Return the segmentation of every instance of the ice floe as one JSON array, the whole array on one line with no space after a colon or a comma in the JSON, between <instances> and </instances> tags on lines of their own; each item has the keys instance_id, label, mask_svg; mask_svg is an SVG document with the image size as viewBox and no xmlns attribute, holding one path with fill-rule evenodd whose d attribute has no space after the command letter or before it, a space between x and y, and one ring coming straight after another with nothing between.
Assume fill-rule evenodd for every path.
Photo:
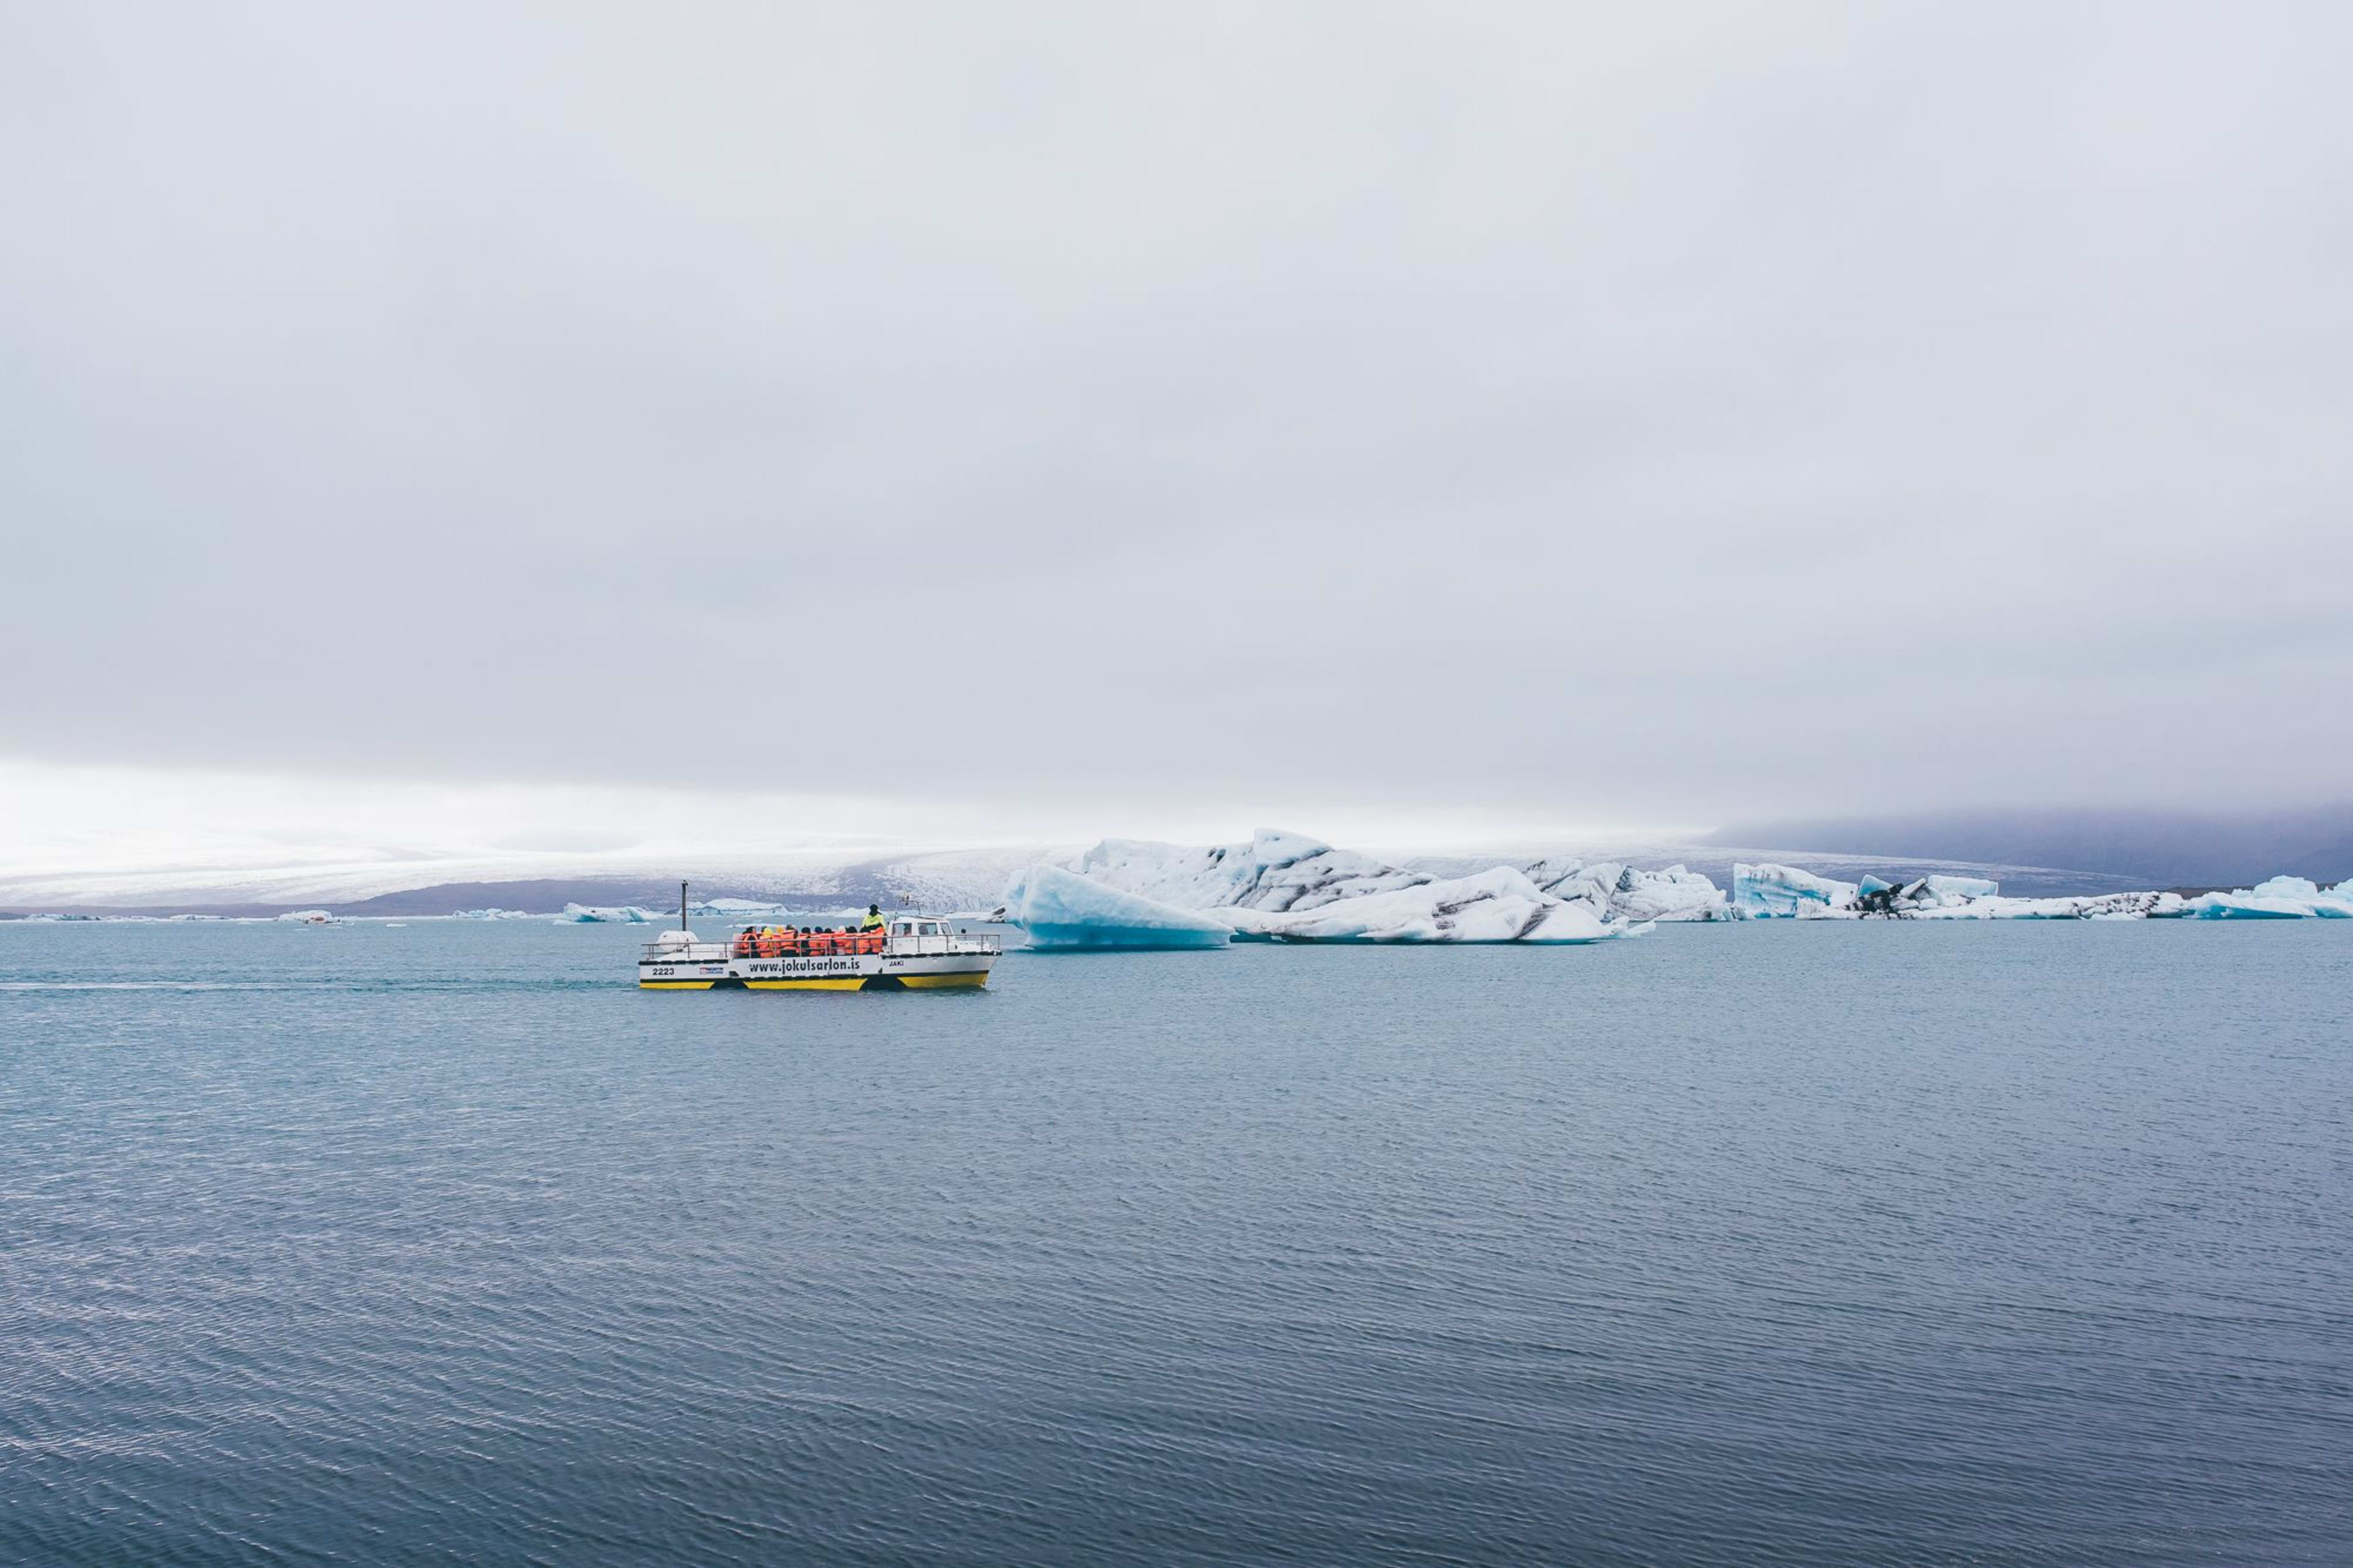
<instances>
[{"instance_id":1,"label":"ice floe","mask_svg":"<svg viewBox=\"0 0 2353 1568\"><path fill-rule=\"evenodd\" d=\"M1040 863L1017 874L1006 895L1007 917L1024 930L1032 950L1176 949L1222 947L1229 941L1229 927L1224 921L1169 905L1050 863Z\"/></svg>"}]
</instances>

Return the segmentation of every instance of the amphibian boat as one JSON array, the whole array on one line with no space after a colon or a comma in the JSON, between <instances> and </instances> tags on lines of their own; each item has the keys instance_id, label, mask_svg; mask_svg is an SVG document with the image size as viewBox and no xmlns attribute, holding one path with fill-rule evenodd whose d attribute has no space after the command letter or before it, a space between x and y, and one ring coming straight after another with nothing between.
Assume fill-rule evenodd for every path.
<instances>
[{"instance_id":1,"label":"amphibian boat","mask_svg":"<svg viewBox=\"0 0 2353 1568\"><path fill-rule=\"evenodd\" d=\"M995 939L957 933L937 917L894 915L879 930L843 931L771 927L747 930L725 942L702 942L686 925L682 887L681 928L663 931L645 948L638 967L639 988L667 990L756 989L834 991L983 987L1000 949Z\"/></svg>"}]
</instances>

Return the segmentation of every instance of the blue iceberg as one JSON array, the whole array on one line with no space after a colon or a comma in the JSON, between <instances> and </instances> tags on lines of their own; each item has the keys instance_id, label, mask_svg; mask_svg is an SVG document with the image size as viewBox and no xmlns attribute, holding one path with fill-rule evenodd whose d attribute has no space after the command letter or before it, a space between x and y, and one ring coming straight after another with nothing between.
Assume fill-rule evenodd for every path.
<instances>
[{"instance_id":1,"label":"blue iceberg","mask_svg":"<svg viewBox=\"0 0 2353 1568\"><path fill-rule=\"evenodd\" d=\"M2205 894L2187 901L2186 913L2197 919L2268 919L2353 918L2353 879L2348 879L2332 889L2324 889L2309 879L2293 876L2276 876L2251 889Z\"/></svg>"},{"instance_id":2,"label":"blue iceberg","mask_svg":"<svg viewBox=\"0 0 2353 1568\"><path fill-rule=\"evenodd\" d=\"M1737 919L1852 917L1854 902L1861 890L1856 884L1819 877L1796 868L1782 865L1735 863L1730 909Z\"/></svg>"},{"instance_id":3,"label":"blue iceberg","mask_svg":"<svg viewBox=\"0 0 2353 1568\"><path fill-rule=\"evenodd\" d=\"M1007 919L1025 931L1032 951L1136 950L1222 948L1229 944L1231 929L1225 921L1164 904L1050 864L1040 863L1016 876L1006 894Z\"/></svg>"},{"instance_id":4,"label":"blue iceberg","mask_svg":"<svg viewBox=\"0 0 2353 1568\"><path fill-rule=\"evenodd\" d=\"M560 922L583 923L649 923L666 917L635 906L608 907L583 905L571 901L556 919Z\"/></svg>"}]
</instances>

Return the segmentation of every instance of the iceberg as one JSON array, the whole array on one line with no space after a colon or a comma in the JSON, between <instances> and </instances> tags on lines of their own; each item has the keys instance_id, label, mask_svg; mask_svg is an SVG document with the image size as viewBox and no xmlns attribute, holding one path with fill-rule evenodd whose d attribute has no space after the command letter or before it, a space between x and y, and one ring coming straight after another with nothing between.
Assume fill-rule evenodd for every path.
<instances>
[{"instance_id":1,"label":"iceberg","mask_svg":"<svg viewBox=\"0 0 2353 1568\"><path fill-rule=\"evenodd\" d=\"M2213 892L2192 898L2162 889L2040 898L2000 897L1998 882L1978 878L1932 875L1899 886L1870 875L1858 885L1841 882L1785 866L1736 864L1732 913L1742 918L1990 920L2260 919L2353 918L2353 878L2327 889L2301 877L2277 876L2252 889Z\"/></svg>"},{"instance_id":2,"label":"iceberg","mask_svg":"<svg viewBox=\"0 0 2353 1568\"><path fill-rule=\"evenodd\" d=\"M2007 898L1992 895L1970 897L1948 903L1895 911L1894 918L1961 920L2126 920L2179 918L2185 907L2179 893L2155 891L2129 891L2110 894L2034 898Z\"/></svg>"},{"instance_id":3,"label":"iceberg","mask_svg":"<svg viewBox=\"0 0 2353 1568\"><path fill-rule=\"evenodd\" d=\"M1139 840L1109 839L1057 864L1083 876L1179 909L1299 914L1357 900L1441 885L1448 879L1432 872L1400 867L1296 832L1261 828L1249 842L1202 848ZM1725 915L1723 893L1707 878L1678 865L1660 872L1637 870L1618 863L1584 864L1576 859L1541 859L1512 868L1552 900L1581 903L1602 923L1721 919ZM1248 934L1252 922L1238 921L1238 929Z\"/></svg>"},{"instance_id":4,"label":"iceberg","mask_svg":"<svg viewBox=\"0 0 2353 1568\"><path fill-rule=\"evenodd\" d=\"M563 913L555 918L561 922L586 923L648 923L656 920L669 918L635 906L611 907L583 906L577 903L567 903Z\"/></svg>"},{"instance_id":5,"label":"iceberg","mask_svg":"<svg viewBox=\"0 0 2353 1568\"><path fill-rule=\"evenodd\" d=\"M2353 878L2329 889L2298 877L2277 877L2251 889L2193 898L2158 889L2051 897L2005 897L1992 878L1947 873L1843 881L1788 865L1736 863L1729 898L1706 877L1680 865L1651 872L1619 863L1546 858L1467 874L1463 861L1430 860L1425 871L1397 866L1293 832L1264 829L1244 843L1202 848L1137 840L1107 839L1081 853L1041 864L1145 901L1165 912L1204 914L1230 927L1237 940L1321 942L1587 942L1635 931L1655 922L1736 919L2067 920L2353 918Z\"/></svg>"},{"instance_id":6,"label":"iceberg","mask_svg":"<svg viewBox=\"0 0 2353 1568\"><path fill-rule=\"evenodd\" d=\"M1222 948L1229 942L1229 927L1222 920L1168 905L1045 861L1016 875L1006 894L1006 916L1026 932L1032 951L1181 949Z\"/></svg>"},{"instance_id":7,"label":"iceberg","mask_svg":"<svg viewBox=\"0 0 2353 1568\"><path fill-rule=\"evenodd\" d=\"M1952 920L2115 920L2178 917L2185 911L2182 898L2170 892L2136 891L2094 895L2030 898L2000 897L1998 882L1986 878L1930 874L1898 885L1868 874L1858 885L1820 878L1790 867L1735 865L1734 913L1747 918Z\"/></svg>"},{"instance_id":8,"label":"iceberg","mask_svg":"<svg viewBox=\"0 0 2353 1568\"><path fill-rule=\"evenodd\" d=\"M482 921L519 920L537 918L525 911L495 907L453 911L450 918L459 920Z\"/></svg>"},{"instance_id":9,"label":"iceberg","mask_svg":"<svg viewBox=\"0 0 2353 1568\"><path fill-rule=\"evenodd\" d=\"M694 900L689 910L695 917L735 921L748 920L757 917L776 917L806 912L805 900L798 904L727 897Z\"/></svg>"},{"instance_id":10,"label":"iceberg","mask_svg":"<svg viewBox=\"0 0 2353 1568\"><path fill-rule=\"evenodd\" d=\"M1391 891L1432 881L1430 876L1398 868L1290 832L1262 828L1249 843L1200 848L1140 840L1108 839L1060 864L1084 878L1179 909L1243 908L1280 912L1308 910L1344 899Z\"/></svg>"},{"instance_id":11,"label":"iceberg","mask_svg":"<svg viewBox=\"0 0 2353 1568\"><path fill-rule=\"evenodd\" d=\"M1744 919L1799 918L1857 918L1853 903L1862 890L1859 885L1819 877L1798 868L1781 865L1735 863L1730 905L1734 916Z\"/></svg>"},{"instance_id":12,"label":"iceberg","mask_svg":"<svg viewBox=\"0 0 2353 1568\"><path fill-rule=\"evenodd\" d=\"M2276 876L2249 889L2209 893L2185 901L2185 912L2191 917L2204 919L2259 919L2353 918L2353 877L2325 889L2310 879L2291 876Z\"/></svg>"},{"instance_id":13,"label":"iceberg","mask_svg":"<svg viewBox=\"0 0 2353 1568\"><path fill-rule=\"evenodd\" d=\"M1922 885L1943 900L1992 897L1999 894L1999 882L1989 879L1933 874L1922 879Z\"/></svg>"},{"instance_id":14,"label":"iceberg","mask_svg":"<svg viewBox=\"0 0 2353 1568\"><path fill-rule=\"evenodd\" d=\"M1615 862L1599 862L1589 866L1575 860L1539 859L1520 868L1531 882L1556 898L1586 903L1603 917L1633 922L1702 921L1729 918L1725 894L1707 877L1677 863L1662 871L1643 871Z\"/></svg>"},{"instance_id":15,"label":"iceberg","mask_svg":"<svg viewBox=\"0 0 2353 1568\"><path fill-rule=\"evenodd\" d=\"M1018 877L1007 894L1008 918L1031 932L1032 946L1168 946L1171 931L1185 933L1182 945L1212 944L1221 940L1399 943L1524 942L1555 944L1592 942L1646 930L1623 917L1621 904L1641 909L1644 919L1704 919L1722 903L1714 884L1678 867L1666 873L1630 872L1621 866L1537 865L1557 886L1542 887L1522 868L1504 865L1451 879L1402 868L1296 833L1261 829L1247 843L1201 848L1136 840L1107 840L1060 862L1044 862Z\"/></svg>"},{"instance_id":16,"label":"iceberg","mask_svg":"<svg viewBox=\"0 0 2353 1568\"><path fill-rule=\"evenodd\" d=\"M1941 903L1902 906L1889 911L1898 918L2031 920L2236 919L2353 918L2353 878L2330 889L2302 878L2282 875L2250 889L2189 898L2171 891L2151 890L2068 897L2004 898L1992 893L1945 899Z\"/></svg>"},{"instance_id":17,"label":"iceberg","mask_svg":"<svg viewBox=\"0 0 2353 1568\"><path fill-rule=\"evenodd\" d=\"M1864 875L1851 904L1858 918L1916 918L1955 910L1964 910L1990 900L1998 901L1999 883L1990 879L1932 874L1897 885L1874 875Z\"/></svg>"},{"instance_id":18,"label":"iceberg","mask_svg":"<svg viewBox=\"0 0 2353 1568\"><path fill-rule=\"evenodd\" d=\"M1315 942L1580 944L1639 933L1646 929L1607 920L1587 902L1550 896L1514 868L1500 866L1476 875L1448 880L1428 880L1403 888L1329 901L1306 910L1279 911L1240 908L1225 911L1240 939Z\"/></svg>"}]
</instances>

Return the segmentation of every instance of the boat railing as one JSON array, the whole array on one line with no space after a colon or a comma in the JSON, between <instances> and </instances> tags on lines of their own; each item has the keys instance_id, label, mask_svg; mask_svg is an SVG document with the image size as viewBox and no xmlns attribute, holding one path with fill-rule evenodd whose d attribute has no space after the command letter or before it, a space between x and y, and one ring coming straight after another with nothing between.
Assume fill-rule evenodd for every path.
<instances>
[{"instance_id":1,"label":"boat railing","mask_svg":"<svg viewBox=\"0 0 2353 1568\"><path fill-rule=\"evenodd\" d=\"M725 961L730 953L729 945L718 942L667 943L658 942L643 945L645 962L692 963L720 963Z\"/></svg>"},{"instance_id":2,"label":"boat railing","mask_svg":"<svg viewBox=\"0 0 2353 1568\"><path fill-rule=\"evenodd\" d=\"M959 934L892 936L886 941L885 952L896 956L932 956L996 954L1001 951L997 940L992 937Z\"/></svg>"}]
</instances>

